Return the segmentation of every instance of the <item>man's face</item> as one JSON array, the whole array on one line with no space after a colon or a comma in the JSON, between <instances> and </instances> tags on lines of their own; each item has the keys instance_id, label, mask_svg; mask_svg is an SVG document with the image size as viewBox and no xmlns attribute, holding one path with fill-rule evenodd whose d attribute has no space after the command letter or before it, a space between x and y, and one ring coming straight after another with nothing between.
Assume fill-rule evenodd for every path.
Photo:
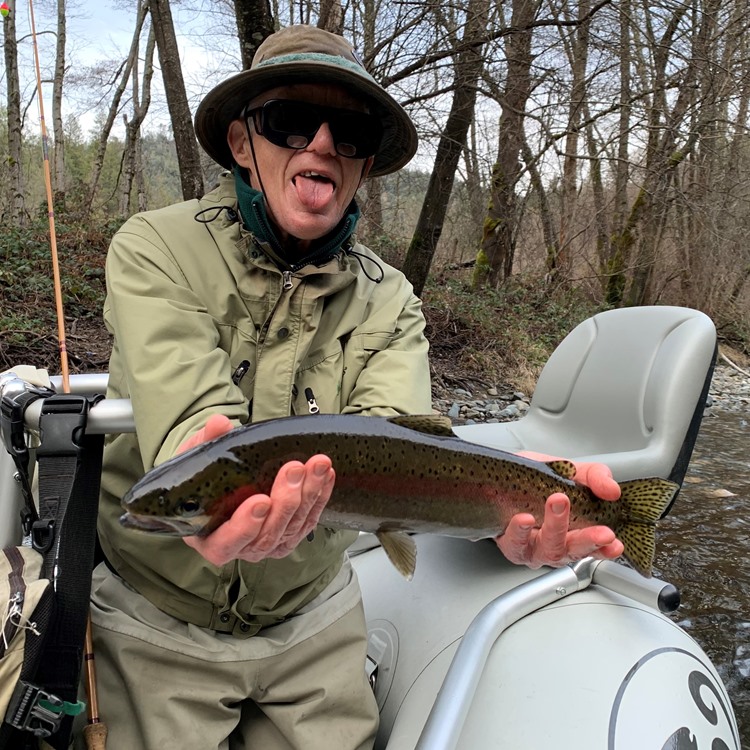
<instances>
[{"instance_id":1,"label":"man's face","mask_svg":"<svg viewBox=\"0 0 750 750\"><path fill-rule=\"evenodd\" d=\"M330 232L341 220L356 191L369 170L373 159L359 159L343 157L337 153L328 123L324 122L308 145L300 150L277 146L256 132L251 119L249 126L255 158L250 147L246 125L243 120L235 120L229 125L228 142L236 162L250 171L252 188L264 191L269 216L281 231L283 240L290 236L305 241L315 240ZM257 97L249 103L249 109L257 107L272 99L284 99L363 112L367 111L366 105L345 90L334 86L314 84L297 84L274 88Z\"/></svg>"}]
</instances>

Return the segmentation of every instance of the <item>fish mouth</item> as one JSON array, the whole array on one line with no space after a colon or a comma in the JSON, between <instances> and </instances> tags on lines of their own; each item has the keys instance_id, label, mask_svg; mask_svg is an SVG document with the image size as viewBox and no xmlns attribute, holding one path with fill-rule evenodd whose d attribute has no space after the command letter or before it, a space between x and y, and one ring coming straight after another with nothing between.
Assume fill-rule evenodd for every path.
<instances>
[{"instance_id":1,"label":"fish mouth","mask_svg":"<svg viewBox=\"0 0 750 750\"><path fill-rule=\"evenodd\" d=\"M155 533L163 535L183 537L196 535L200 527L195 518L188 520L176 518L169 518L150 516L126 511L119 519L122 526L126 528Z\"/></svg>"}]
</instances>

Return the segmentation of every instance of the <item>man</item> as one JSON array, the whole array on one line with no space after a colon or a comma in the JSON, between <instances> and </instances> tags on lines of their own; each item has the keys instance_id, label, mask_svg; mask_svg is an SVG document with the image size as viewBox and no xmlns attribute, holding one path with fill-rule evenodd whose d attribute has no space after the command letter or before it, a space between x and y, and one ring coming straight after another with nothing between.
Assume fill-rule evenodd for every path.
<instances>
[{"instance_id":1,"label":"man","mask_svg":"<svg viewBox=\"0 0 750 750\"><path fill-rule=\"evenodd\" d=\"M205 198L135 216L113 238L107 262L108 295L104 316L114 337L109 396L132 400L137 434L116 436L106 447L99 532L108 563L95 572L92 607L101 711L115 748L370 748L377 726L377 708L364 674L365 628L358 586L345 552L355 535L316 526L335 483L335 469L325 454L283 466L269 495L247 497L228 521L206 538L175 539L134 533L119 526L120 497L147 470L179 452L246 422L310 412L388 415L431 411L427 346L420 304L405 278L352 238L359 211L353 196L366 177L396 171L411 159L418 145L414 127L403 109L367 73L344 38L310 27L296 25L272 35L260 47L250 69L220 84L207 95L196 113L196 134L207 153L230 171ZM542 529L533 529L528 516L518 516L498 543L511 560L537 566L593 554L613 558L623 550L608 528L567 533L568 498L551 497ZM616 497L619 490L604 466L579 466L579 474L601 497Z\"/></svg>"}]
</instances>

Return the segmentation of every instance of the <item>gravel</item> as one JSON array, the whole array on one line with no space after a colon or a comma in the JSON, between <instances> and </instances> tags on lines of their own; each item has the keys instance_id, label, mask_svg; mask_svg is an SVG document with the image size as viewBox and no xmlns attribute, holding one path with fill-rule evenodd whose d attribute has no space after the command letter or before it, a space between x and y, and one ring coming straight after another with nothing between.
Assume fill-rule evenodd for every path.
<instances>
[{"instance_id":1,"label":"gravel","mask_svg":"<svg viewBox=\"0 0 750 750\"><path fill-rule=\"evenodd\" d=\"M531 396L504 386L492 387L479 386L472 390L469 383L463 387L443 388L433 398L433 406L435 410L450 417L454 424L494 423L511 421L521 418L529 408ZM730 367L719 363L715 370L706 404L707 408L713 410L736 411L750 413L750 378Z\"/></svg>"}]
</instances>

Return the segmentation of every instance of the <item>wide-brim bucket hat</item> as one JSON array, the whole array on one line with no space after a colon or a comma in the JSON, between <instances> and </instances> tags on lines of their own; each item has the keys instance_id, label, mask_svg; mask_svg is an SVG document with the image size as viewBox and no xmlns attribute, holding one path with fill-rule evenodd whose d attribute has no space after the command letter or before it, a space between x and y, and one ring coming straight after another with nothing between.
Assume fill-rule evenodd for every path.
<instances>
[{"instance_id":1,"label":"wide-brim bucket hat","mask_svg":"<svg viewBox=\"0 0 750 750\"><path fill-rule=\"evenodd\" d=\"M404 109L365 69L350 43L340 36L309 25L293 25L268 36L259 47L249 68L219 84L208 93L197 108L195 119L195 131L201 146L214 160L227 169L231 168L233 160L227 141L228 128L232 121L240 116L248 102L263 91L279 86L301 83L324 83L340 85L356 95L362 96L375 114L381 117L384 130L382 142L370 172L371 176L384 175L398 170L410 161L417 149L418 139L415 127Z\"/></svg>"}]
</instances>

